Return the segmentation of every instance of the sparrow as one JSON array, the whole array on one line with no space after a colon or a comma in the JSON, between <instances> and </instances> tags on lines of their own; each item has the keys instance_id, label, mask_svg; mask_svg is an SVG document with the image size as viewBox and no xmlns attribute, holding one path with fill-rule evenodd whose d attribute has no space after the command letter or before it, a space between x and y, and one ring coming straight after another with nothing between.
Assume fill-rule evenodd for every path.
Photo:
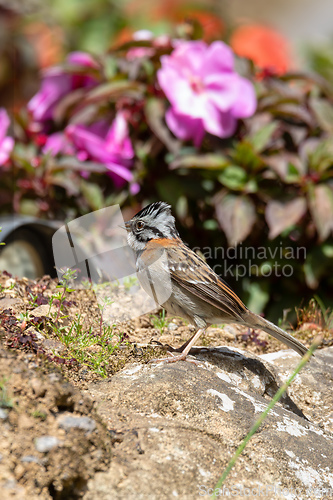
<instances>
[{"instance_id":1,"label":"sparrow","mask_svg":"<svg viewBox=\"0 0 333 500\"><path fill-rule=\"evenodd\" d=\"M302 356L307 352L307 348L292 336L272 323L249 310L235 293L221 277L214 272L204 260L187 246L181 239L175 225L175 219L171 212L171 206L164 202L156 202L147 206L140 211L130 220L125 223L128 244L135 253L137 277L142 287L148 295L171 315L183 317L198 328L197 332L180 348L167 353L172 357L152 361L174 362L185 360L191 348L209 325L214 324L236 323L254 329L261 329L293 349ZM181 353L175 356L175 351Z\"/></svg>"}]
</instances>

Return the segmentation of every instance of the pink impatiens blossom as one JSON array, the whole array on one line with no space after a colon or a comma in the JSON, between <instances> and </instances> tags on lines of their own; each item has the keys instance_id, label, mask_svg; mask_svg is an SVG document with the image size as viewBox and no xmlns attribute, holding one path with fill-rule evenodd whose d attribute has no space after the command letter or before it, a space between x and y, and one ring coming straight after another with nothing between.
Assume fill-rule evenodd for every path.
<instances>
[{"instance_id":1,"label":"pink impatiens blossom","mask_svg":"<svg viewBox=\"0 0 333 500\"><path fill-rule=\"evenodd\" d=\"M129 135L127 122L124 116L123 112L118 112L110 128L110 126L106 120L101 120L89 126L77 124L68 125L65 131L67 136L71 141L75 147L77 156L81 161L90 160L105 164L117 188L122 187L126 181L131 182L133 178L133 174L130 170L133 164L134 152Z\"/></svg>"},{"instance_id":2,"label":"pink impatiens blossom","mask_svg":"<svg viewBox=\"0 0 333 500\"><path fill-rule=\"evenodd\" d=\"M10 120L7 113L5 109L1 108L0 111L0 165L4 165L7 161L13 149L14 145L14 140L12 137L6 136L10 124Z\"/></svg>"},{"instance_id":3,"label":"pink impatiens blossom","mask_svg":"<svg viewBox=\"0 0 333 500\"><path fill-rule=\"evenodd\" d=\"M60 153L67 155L75 155L75 148L66 135L62 132L57 132L48 136L44 146L42 150L44 154L50 154L51 156L55 156Z\"/></svg>"},{"instance_id":4,"label":"pink impatiens blossom","mask_svg":"<svg viewBox=\"0 0 333 500\"><path fill-rule=\"evenodd\" d=\"M72 67L71 72L66 72L63 67L57 66L53 67L44 71L40 90L29 102L27 106L33 117L36 122L44 122L53 118L54 109L58 102L71 91L80 88L89 88L95 86L98 82L96 78L82 72L82 67L98 69L96 61L88 54L83 52L73 52L66 58L66 63ZM77 71L74 70L77 66Z\"/></svg>"},{"instance_id":5,"label":"pink impatiens blossom","mask_svg":"<svg viewBox=\"0 0 333 500\"><path fill-rule=\"evenodd\" d=\"M185 140L192 139L196 146L200 146L205 131L222 138L231 136L235 131L238 118L245 118L253 115L256 109L256 97L252 83L235 72L233 52L227 45L220 41L216 41L209 45L202 41L177 41L175 50L168 56L161 56L162 67L157 74L159 85L172 105L166 114L166 121L171 131L179 138Z\"/></svg>"}]
</instances>

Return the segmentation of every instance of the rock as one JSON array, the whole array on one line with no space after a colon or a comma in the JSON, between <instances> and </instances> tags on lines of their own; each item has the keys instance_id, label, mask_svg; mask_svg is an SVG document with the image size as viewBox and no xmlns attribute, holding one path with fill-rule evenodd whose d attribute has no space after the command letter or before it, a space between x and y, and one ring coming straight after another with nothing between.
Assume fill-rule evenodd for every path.
<instances>
[{"instance_id":1,"label":"rock","mask_svg":"<svg viewBox=\"0 0 333 500\"><path fill-rule=\"evenodd\" d=\"M32 455L27 455L20 458L21 462L26 463L40 463L40 459L39 458Z\"/></svg>"},{"instance_id":2,"label":"rock","mask_svg":"<svg viewBox=\"0 0 333 500\"><path fill-rule=\"evenodd\" d=\"M57 418L59 427L68 430L72 428L78 428L86 431L86 434L88 434L95 430L96 424L94 420L90 418L85 416L81 417L77 416L61 416Z\"/></svg>"},{"instance_id":3,"label":"rock","mask_svg":"<svg viewBox=\"0 0 333 500\"><path fill-rule=\"evenodd\" d=\"M16 285L16 280L14 278L10 278L6 280L4 286L5 289L9 289L7 290L3 290L4 293L6 293L10 292L12 288Z\"/></svg>"},{"instance_id":4,"label":"rock","mask_svg":"<svg viewBox=\"0 0 333 500\"><path fill-rule=\"evenodd\" d=\"M59 439L54 436L41 436L43 437L36 438L35 441L35 446L36 450L42 453L46 453L50 451L55 447L59 446L60 442Z\"/></svg>"},{"instance_id":5,"label":"rock","mask_svg":"<svg viewBox=\"0 0 333 500\"><path fill-rule=\"evenodd\" d=\"M333 346L328 348L317 350L315 354L315 360L307 364L297 376L289 390L290 395L295 402L303 411L309 420L327 431L333 432L333 394L332 390L333 384ZM268 361L277 367L280 377L284 381L289 377L299 362L299 356L293 351L289 350L276 353L266 354L259 357Z\"/></svg>"},{"instance_id":6,"label":"rock","mask_svg":"<svg viewBox=\"0 0 333 500\"><path fill-rule=\"evenodd\" d=\"M201 363L197 365L185 362L170 364L136 365L116 374L112 379L94 384L89 388L94 400L98 402L98 411L108 422L114 436L120 436L113 451L113 459L107 472L98 473L90 480L83 500L140 499L161 500L176 497L186 500L209 495L238 446L281 383L277 370L272 364L244 351L225 348L202 350L196 357ZM314 488L332 488L333 480L332 449L333 435L302 416L307 407L299 399L299 406L287 395L270 413L258 432L253 437L228 477L225 486L237 485L241 492L236 498L243 498L245 489L258 488L272 499L272 488L279 488L280 492L298 489L299 498L319 498ZM312 360L307 367L310 372L324 374L324 366L318 360Z\"/></svg>"},{"instance_id":7,"label":"rock","mask_svg":"<svg viewBox=\"0 0 333 500\"><path fill-rule=\"evenodd\" d=\"M64 344L58 341L51 339L44 339L46 340L42 341L42 344L44 348L53 352L54 351L60 353L66 350L66 348Z\"/></svg>"},{"instance_id":8,"label":"rock","mask_svg":"<svg viewBox=\"0 0 333 500\"><path fill-rule=\"evenodd\" d=\"M36 377L35 377L31 379L30 384L33 390L34 394L38 397L42 397L45 395L46 391L46 389L41 380Z\"/></svg>"},{"instance_id":9,"label":"rock","mask_svg":"<svg viewBox=\"0 0 333 500\"><path fill-rule=\"evenodd\" d=\"M49 305L50 304L42 304L29 312L29 317L51 317L51 316L56 314L58 309L59 308L52 304L51 309Z\"/></svg>"},{"instance_id":10,"label":"rock","mask_svg":"<svg viewBox=\"0 0 333 500\"><path fill-rule=\"evenodd\" d=\"M23 303L22 299L13 297L14 298L7 297L5 297L0 299L0 312L7 309L13 308L22 304Z\"/></svg>"},{"instance_id":11,"label":"rock","mask_svg":"<svg viewBox=\"0 0 333 500\"><path fill-rule=\"evenodd\" d=\"M7 419L8 415L8 411L5 409L0 407L0 419L5 420Z\"/></svg>"},{"instance_id":12,"label":"rock","mask_svg":"<svg viewBox=\"0 0 333 500\"><path fill-rule=\"evenodd\" d=\"M174 331L178 329L178 325L173 322L170 322L167 327L167 328L170 332Z\"/></svg>"}]
</instances>

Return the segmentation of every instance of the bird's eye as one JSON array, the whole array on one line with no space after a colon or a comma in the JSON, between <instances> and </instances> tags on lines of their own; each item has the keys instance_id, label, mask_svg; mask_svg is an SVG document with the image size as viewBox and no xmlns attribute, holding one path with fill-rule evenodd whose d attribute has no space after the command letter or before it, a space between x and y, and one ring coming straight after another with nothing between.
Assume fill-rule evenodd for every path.
<instances>
[{"instance_id":1,"label":"bird's eye","mask_svg":"<svg viewBox=\"0 0 333 500\"><path fill-rule=\"evenodd\" d=\"M136 229L140 230L143 229L144 225L144 222L140 221L137 221L136 224Z\"/></svg>"}]
</instances>

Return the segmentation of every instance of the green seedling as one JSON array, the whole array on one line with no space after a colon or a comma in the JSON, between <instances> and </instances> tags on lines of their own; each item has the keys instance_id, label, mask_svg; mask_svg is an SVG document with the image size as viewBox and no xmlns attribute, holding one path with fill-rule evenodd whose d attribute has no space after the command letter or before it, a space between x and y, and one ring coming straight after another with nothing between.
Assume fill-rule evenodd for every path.
<instances>
[{"instance_id":1,"label":"green seedling","mask_svg":"<svg viewBox=\"0 0 333 500\"><path fill-rule=\"evenodd\" d=\"M51 308L55 300L59 300L59 304L55 316L55 323L57 323L63 310L63 305L66 295L67 294L72 292L75 290L70 285L77 277L77 270L67 269L62 276L61 282L57 285L57 289L63 288L61 289L63 290L51 296L49 303L49 316L51 313ZM68 317L65 316L61 318Z\"/></svg>"},{"instance_id":2,"label":"green seedling","mask_svg":"<svg viewBox=\"0 0 333 500\"><path fill-rule=\"evenodd\" d=\"M165 329L168 325L170 321L170 320L166 318L166 314L164 309L157 315L151 315L151 320L154 327L155 328L159 330L161 334L162 335Z\"/></svg>"}]
</instances>

